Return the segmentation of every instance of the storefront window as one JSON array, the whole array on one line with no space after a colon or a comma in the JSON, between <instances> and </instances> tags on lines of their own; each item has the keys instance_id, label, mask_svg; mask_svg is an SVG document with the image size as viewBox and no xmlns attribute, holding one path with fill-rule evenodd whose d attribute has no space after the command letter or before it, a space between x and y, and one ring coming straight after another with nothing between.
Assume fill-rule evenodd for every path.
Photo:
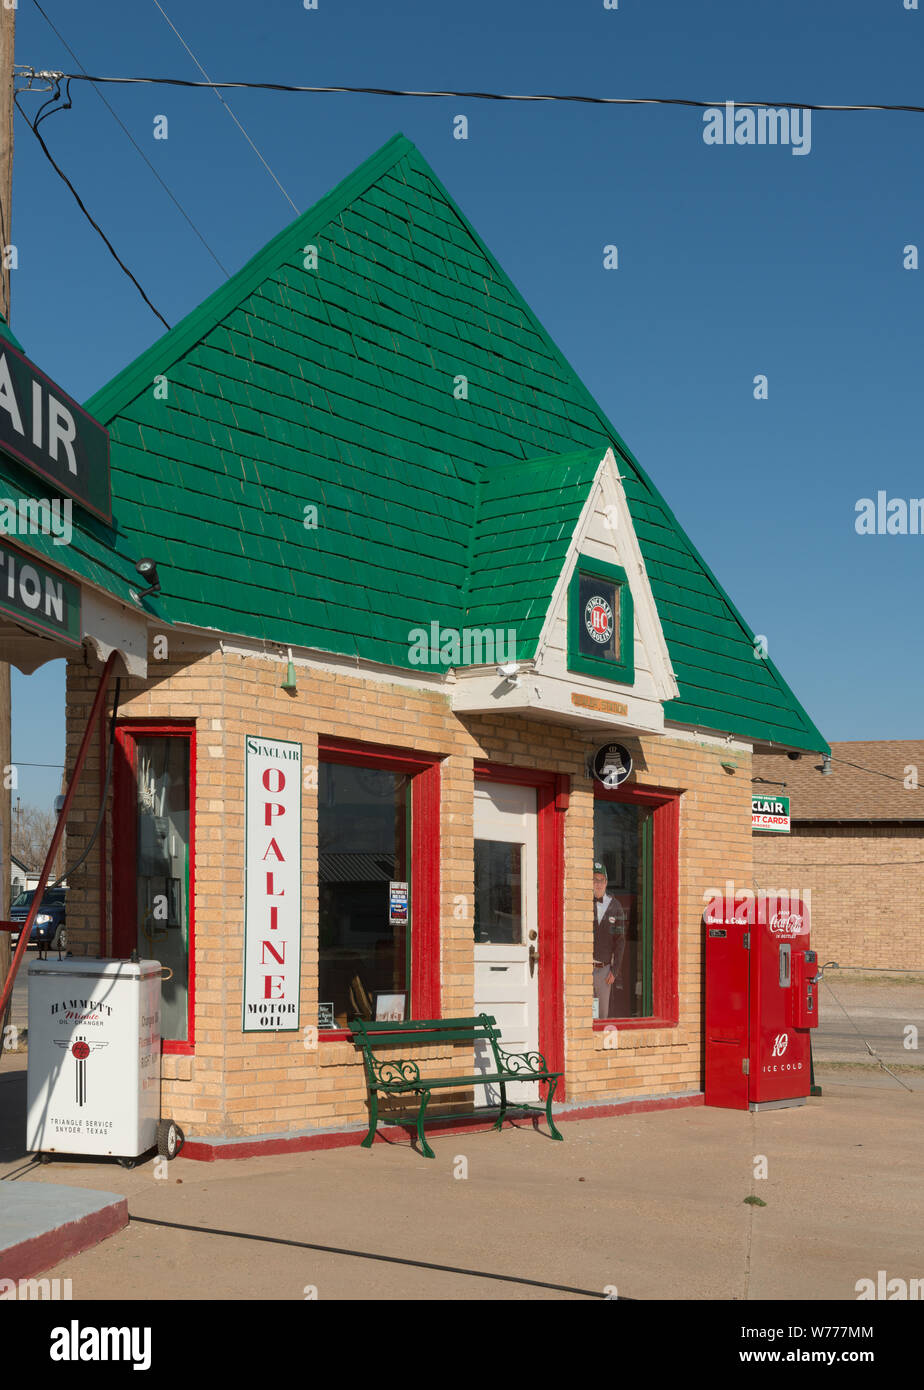
<instances>
[{"instance_id":1,"label":"storefront window","mask_svg":"<svg viewBox=\"0 0 924 1390\"><path fill-rule=\"evenodd\" d=\"M624 1019L650 1016L652 1009L652 810L641 805L597 799L594 804L593 949L593 1017L600 1019Z\"/></svg>"},{"instance_id":2,"label":"storefront window","mask_svg":"<svg viewBox=\"0 0 924 1390\"><path fill-rule=\"evenodd\" d=\"M345 1029L353 1018L409 1018L412 914L411 895L411 779L408 775L379 768L320 761L319 768L318 843L319 864L319 1028Z\"/></svg>"},{"instance_id":3,"label":"storefront window","mask_svg":"<svg viewBox=\"0 0 924 1390\"><path fill-rule=\"evenodd\" d=\"M190 1038L189 1024L191 899L191 734L159 735L122 727L118 734L123 758L117 780L114 825L115 844L113 946L116 956L128 956L134 948L142 959L157 959L166 968L162 988L161 1033L164 1041L186 1043Z\"/></svg>"}]
</instances>

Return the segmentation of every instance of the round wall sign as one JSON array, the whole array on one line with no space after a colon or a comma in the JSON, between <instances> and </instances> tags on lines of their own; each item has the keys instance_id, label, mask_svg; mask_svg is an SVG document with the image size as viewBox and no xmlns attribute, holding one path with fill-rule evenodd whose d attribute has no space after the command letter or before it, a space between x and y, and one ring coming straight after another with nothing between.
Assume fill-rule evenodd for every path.
<instances>
[{"instance_id":1,"label":"round wall sign","mask_svg":"<svg viewBox=\"0 0 924 1390\"><path fill-rule=\"evenodd\" d=\"M606 598L598 594L592 596L585 605L584 619L588 634L596 642L602 645L611 642L614 631L614 620L612 607Z\"/></svg>"},{"instance_id":2,"label":"round wall sign","mask_svg":"<svg viewBox=\"0 0 924 1390\"><path fill-rule=\"evenodd\" d=\"M597 750L592 763L594 777L606 787L611 789L617 787L628 778L632 771L632 759L628 749L617 743L610 743Z\"/></svg>"}]
</instances>

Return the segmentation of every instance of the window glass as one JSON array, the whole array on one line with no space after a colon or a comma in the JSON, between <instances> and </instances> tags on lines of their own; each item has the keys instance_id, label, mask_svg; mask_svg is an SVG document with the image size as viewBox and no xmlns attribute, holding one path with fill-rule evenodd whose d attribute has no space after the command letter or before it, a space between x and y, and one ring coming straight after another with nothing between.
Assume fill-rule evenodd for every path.
<instances>
[{"instance_id":1,"label":"window glass","mask_svg":"<svg viewBox=\"0 0 924 1390\"><path fill-rule=\"evenodd\" d=\"M579 578L579 653L585 656L609 658L617 662L620 658L619 634L620 630L620 586L612 581L603 580L581 574Z\"/></svg>"},{"instance_id":2,"label":"window glass","mask_svg":"<svg viewBox=\"0 0 924 1390\"><path fill-rule=\"evenodd\" d=\"M594 1018L606 1019L643 1017L651 1013L651 810L631 804L599 799L594 801L593 972Z\"/></svg>"},{"instance_id":3,"label":"window glass","mask_svg":"<svg viewBox=\"0 0 924 1390\"><path fill-rule=\"evenodd\" d=\"M163 981L161 1030L163 1039L181 1041L188 1040L190 783L189 778L189 740L184 737L138 737L136 741L136 811L137 945L139 956L158 960L172 971L172 976Z\"/></svg>"},{"instance_id":4,"label":"window glass","mask_svg":"<svg viewBox=\"0 0 924 1390\"><path fill-rule=\"evenodd\" d=\"M346 1028L352 1018L375 1018L376 995L405 995L403 1016L408 1018L411 926L410 887L410 780L405 774L322 761L319 766L318 848L319 863L319 1028ZM401 1002L393 997L381 1007L392 1017L401 1010ZM401 884L408 884L408 901L404 904Z\"/></svg>"},{"instance_id":5,"label":"window glass","mask_svg":"<svg viewBox=\"0 0 924 1390\"><path fill-rule=\"evenodd\" d=\"M477 943L522 944L523 910L522 845L518 843L475 839L474 845L475 886L474 905L474 938Z\"/></svg>"}]
</instances>

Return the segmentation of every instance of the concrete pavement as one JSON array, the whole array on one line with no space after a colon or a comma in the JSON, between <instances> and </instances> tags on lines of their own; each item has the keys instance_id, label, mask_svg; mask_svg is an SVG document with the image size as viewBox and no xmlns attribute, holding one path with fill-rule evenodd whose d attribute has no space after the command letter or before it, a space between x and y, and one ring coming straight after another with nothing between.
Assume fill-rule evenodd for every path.
<instances>
[{"instance_id":1,"label":"concrete pavement","mask_svg":"<svg viewBox=\"0 0 924 1390\"><path fill-rule=\"evenodd\" d=\"M126 1171L106 1162L64 1160L42 1168L24 1162L9 1131L0 1151L0 1178L114 1190L127 1195L132 1223L104 1243L56 1266L49 1274L72 1280L74 1299L303 1299L315 1289L318 1299L599 1299L609 1290L631 1299L854 1300L860 1278L924 1278L920 1236L924 1211L920 1142L924 1090L905 1091L883 1073L820 1072L825 1095L800 1107L755 1115L701 1108L566 1123L564 1144L555 1144L524 1119L503 1132L434 1137L435 1161L424 1160L405 1143L204 1164L182 1159ZM760 1196L766 1207L745 1204L748 1195Z\"/></svg>"}]
</instances>

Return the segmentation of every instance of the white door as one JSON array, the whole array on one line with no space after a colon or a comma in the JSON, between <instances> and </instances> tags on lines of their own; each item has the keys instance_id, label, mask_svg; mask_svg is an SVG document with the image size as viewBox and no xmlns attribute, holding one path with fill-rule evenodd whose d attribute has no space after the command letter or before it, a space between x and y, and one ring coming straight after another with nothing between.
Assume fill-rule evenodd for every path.
<instances>
[{"instance_id":1,"label":"white door","mask_svg":"<svg viewBox=\"0 0 924 1390\"><path fill-rule=\"evenodd\" d=\"M507 784L475 781L474 828L475 853L474 970L475 1014L485 1013L494 1017L501 1032L501 1047L510 1052L524 1052L538 1049L538 957L539 953L537 896L537 806L535 789ZM539 1099L539 1082L508 1083L507 1102L533 1102ZM475 1088L475 1106L497 1106L501 1100L497 1083ZM488 1043L481 1043L476 1050L475 1072L493 1072L495 1067Z\"/></svg>"}]
</instances>

